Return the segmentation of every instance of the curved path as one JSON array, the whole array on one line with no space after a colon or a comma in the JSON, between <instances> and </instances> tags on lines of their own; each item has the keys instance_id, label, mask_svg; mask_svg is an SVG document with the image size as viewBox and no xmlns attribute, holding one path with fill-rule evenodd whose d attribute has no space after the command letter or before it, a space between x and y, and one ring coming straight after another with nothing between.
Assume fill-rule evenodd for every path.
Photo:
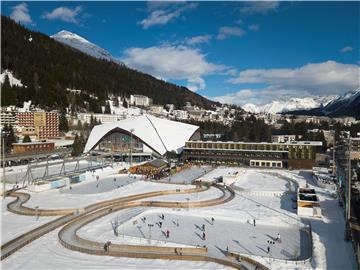
<instances>
[{"instance_id":1,"label":"curved path","mask_svg":"<svg viewBox=\"0 0 360 270\"><path fill-rule=\"evenodd\" d=\"M130 208L139 207L189 208L212 206L230 201L234 197L234 193L231 189L216 185L223 193L221 197L214 199L190 203L184 202L141 201L135 201L127 202L117 206L104 208L89 214L82 218L75 219L60 230L58 234L60 243L67 248L76 251L96 255L107 255L119 257L148 258L157 259L197 260L213 262L239 269L246 269L257 264L248 263L248 261L236 262L225 257L215 257L209 256L207 248L191 247L181 248L181 256L179 247L165 247L119 244L111 244L111 248L109 252L105 252L103 248L104 243L88 240L80 237L77 233L82 227L110 213Z\"/></svg>"},{"instance_id":2,"label":"curved path","mask_svg":"<svg viewBox=\"0 0 360 270\"><path fill-rule=\"evenodd\" d=\"M78 237L77 232L79 229L87 224L112 212L134 207L166 207L173 208L206 207L225 203L231 200L235 195L232 189L217 185L212 185L222 191L222 196L213 199L188 203L186 202L138 201L142 199L172 194L201 192L207 190L211 187L207 185L200 188L168 190L145 193L110 200L98 203L92 204L81 209L35 209L23 206L30 198L29 194L17 192L10 195L16 197L16 200L8 204L9 211L19 214L26 215L32 215L51 216L62 215L61 217L43 225L12 240L1 246L1 259L5 258L13 253L17 250L45 234L61 226L65 225L60 231L58 235L60 243L66 248L89 254L144 258L201 261L213 262L239 269L247 269L256 265L262 270L267 268L244 256L241 257L241 262L230 259L226 257L221 258L209 256L206 248L181 248L181 256L178 248L170 247L128 245L112 244L109 252L105 253L103 249L103 243L88 240Z\"/></svg>"},{"instance_id":3,"label":"curved path","mask_svg":"<svg viewBox=\"0 0 360 270\"><path fill-rule=\"evenodd\" d=\"M203 186L202 188L180 189L160 191L151 192L123 197L92 204L81 209L51 209L47 210L43 209L36 209L23 206L30 198L30 195L26 193L17 192L9 194L17 199L7 205L8 210L16 214L32 216L61 216L61 217L42 225L7 242L1 246L1 260L2 260L17 251L17 250L35 240L45 234L61 226L78 217L81 217L87 214L102 208L119 204L126 202L165 195L176 194L202 192L208 190L210 186Z\"/></svg>"}]
</instances>

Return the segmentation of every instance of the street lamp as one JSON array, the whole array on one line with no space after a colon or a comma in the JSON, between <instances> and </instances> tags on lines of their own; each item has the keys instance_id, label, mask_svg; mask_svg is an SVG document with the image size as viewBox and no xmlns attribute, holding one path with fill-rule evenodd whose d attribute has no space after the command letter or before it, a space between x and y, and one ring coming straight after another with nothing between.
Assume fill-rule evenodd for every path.
<instances>
[{"instance_id":1,"label":"street lamp","mask_svg":"<svg viewBox=\"0 0 360 270\"><path fill-rule=\"evenodd\" d=\"M1 134L2 140L2 157L3 165L2 163L3 167L3 199L7 198L6 197L6 192L5 175L5 135L8 133L3 130L2 130Z\"/></svg>"},{"instance_id":2,"label":"street lamp","mask_svg":"<svg viewBox=\"0 0 360 270\"><path fill-rule=\"evenodd\" d=\"M154 224L148 224L149 230L149 242L151 245L151 228L154 227Z\"/></svg>"},{"instance_id":3,"label":"street lamp","mask_svg":"<svg viewBox=\"0 0 360 270\"><path fill-rule=\"evenodd\" d=\"M130 130L131 134L130 141L130 168L132 165L132 135L134 131L134 130L132 127Z\"/></svg>"}]
</instances>

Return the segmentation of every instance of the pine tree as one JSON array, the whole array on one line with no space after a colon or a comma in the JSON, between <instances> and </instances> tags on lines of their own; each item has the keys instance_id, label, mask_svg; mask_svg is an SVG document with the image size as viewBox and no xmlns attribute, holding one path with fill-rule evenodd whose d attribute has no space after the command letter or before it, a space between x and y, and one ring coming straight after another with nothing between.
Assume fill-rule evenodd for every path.
<instances>
[{"instance_id":1,"label":"pine tree","mask_svg":"<svg viewBox=\"0 0 360 270\"><path fill-rule=\"evenodd\" d=\"M125 98L123 101L123 106L124 108L128 108L128 103Z\"/></svg>"},{"instance_id":2,"label":"pine tree","mask_svg":"<svg viewBox=\"0 0 360 270\"><path fill-rule=\"evenodd\" d=\"M63 110L60 116L59 123L59 130L63 132L68 132L69 128L67 119L66 118L65 112Z\"/></svg>"},{"instance_id":3,"label":"pine tree","mask_svg":"<svg viewBox=\"0 0 360 270\"><path fill-rule=\"evenodd\" d=\"M2 131L2 136L4 136L5 150L6 153L10 153L12 148L12 144L17 142L17 138L14 133L14 131L12 125L9 125L5 124Z\"/></svg>"},{"instance_id":4,"label":"pine tree","mask_svg":"<svg viewBox=\"0 0 360 270\"><path fill-rule=\"evenodd\" d=\"M22 142L24 143L28 143L31 142L31 139L29 135L25 135Z\"/></svg>"},{"instance_id":5,"label":"pine tree","mask_svg":"<svg viewBox=\"0 0 360 270\"><path fill-rule=\"evenodd\" d=\"M105 105L105 108L104 113L107 114L111 114L111 110L109 102L107 101Z\"/></svg>"},{"instance_id":6,"label":"pine tree","mask_svg":"<svg viewBox=\"0 0 360 270\"><path fill-rule=\"evenodd\" d=\"M79 134L81 135L79 137L78 134L76 134L73 145L72 156L78 156L82 154L85 146L85 140L83 134Z\"/></svg>"}]
</instances>

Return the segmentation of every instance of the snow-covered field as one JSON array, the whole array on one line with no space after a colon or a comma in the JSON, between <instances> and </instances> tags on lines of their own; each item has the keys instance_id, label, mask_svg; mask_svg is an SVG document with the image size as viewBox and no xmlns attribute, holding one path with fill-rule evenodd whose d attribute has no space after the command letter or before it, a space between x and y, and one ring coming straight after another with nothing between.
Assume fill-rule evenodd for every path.
<instances>
[{"instance_id":1,"label":"snow-covered field","mask_svg":"<svg viewBox=\"0 0 360 270\"><path fill-rule=\"evenodd\" d=\"M351 243L344 241L344 225L343 211L338 205L337 199L331 196L331 192L316 186L309 171L265 170L245 168L230 168L222 167L214 170L201 177L209 179L236 171L241 171L240 180L234 184L239 188L234 199L224 204L210 207L189 209L137 208L116 212L86 225L78 232L83 238L117 243L149 244L149 223L154 224L151 233L151 245L175 245L186 246L207 245L212 256L221 256L221 251L228 246L229 250L247 255L255 259L273 269L356 269L355 255ZM115 269L168 269L170 262L161 260L147 260L93 256L67 250L58 243L56 230L33 242L2 262L3 269L59 269L96 269L100 268ZM27 205L43 208L58 208L82 206L95 202L137 193L179 188L189 188L193 186L147 182L114 174L114 171L100 174L99 184L96 180L91 180L64 192L57 190L34 194ZM293 183L288 180L294 180L301 186L307 185L316 189L321 203L323 218L299 218L292 206L291 195L278 195L288 190ZM26 231L45 219L41 218L38 222L34 217L16 216L7 212L3 205L6 221L2 221L3 237L8 240L20 232ZM207 191L196 194L181 194L152 198L158 200L201 200L210 199L222 195L213 188ZM216 264L209 263L178 261L171 261L171 269L227 269ZM186 178L195 179L203 174L203 168L193 168L171 178L181 182ZM313 259L309 262L300 261L296 263L287 260L300 255L302 261L311 251L308 234L304 231L311 223L313 243ZM266 252L267 241L276 236L279 232L283 241L274 245L271 249L272 260ZM115 236L110 222L119 219L118 236ZM158 224L161 213L166 215L161 229ZM202 239L201 224L205 224L206 241ZM116 188L113 180L114 175L123 187ZM163 232L170 229L170 238L166 239ZM211 217L215 217L215 222L211 226ZM146 216L146 223L139 219ZM251 223L256 219L256 227ZM274 194L264 193L269 191ZM11 199L6 199L5 204Z\"/></svg>"},{"instance_id":2,"label":"snow-covered field","mask_svg":"<svg viewBox=\"0 0 360 270\"><path fill-rule=\"evenodd\" d=\"M156 270L169 269L170 264L172 270L199 270L197 269L209 270L232 269L224 267L214 263L200 262L159 260L137 259L117 257L88 255L83 253L70 251L62 246L57 239L58 229L44 236L21 249L5 260L1 262L1 269L31 269L35 270L42 269L46 270L53 269L113 269L124 270L147 269Z\"/></svg>"}]
</instances>

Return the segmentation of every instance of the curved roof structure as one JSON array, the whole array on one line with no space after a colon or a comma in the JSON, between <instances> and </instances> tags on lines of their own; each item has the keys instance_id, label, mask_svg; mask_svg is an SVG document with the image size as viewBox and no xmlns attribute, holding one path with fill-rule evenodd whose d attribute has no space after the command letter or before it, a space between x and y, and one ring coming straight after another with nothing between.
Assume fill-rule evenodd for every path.
<instances>
[{"instance_id":1,"label":"curved roof structure","mask_svg":"<svg viewBox=\"0 0 360 270\"><path fill-rule=\"evenodd\" d=\"M141 116L130 118L112 123L98 125L93 128L87 141L84 152L87 152L91 150L108 134L118 131L130 134L133 128L132 136L136 137L158 154L163 155L169 151L174 151L177 153L181 153L186 141L188 141L199 127L197 126L183 123L160 118L149 115L141 115Z\"/></svg>"}]
</instances>

